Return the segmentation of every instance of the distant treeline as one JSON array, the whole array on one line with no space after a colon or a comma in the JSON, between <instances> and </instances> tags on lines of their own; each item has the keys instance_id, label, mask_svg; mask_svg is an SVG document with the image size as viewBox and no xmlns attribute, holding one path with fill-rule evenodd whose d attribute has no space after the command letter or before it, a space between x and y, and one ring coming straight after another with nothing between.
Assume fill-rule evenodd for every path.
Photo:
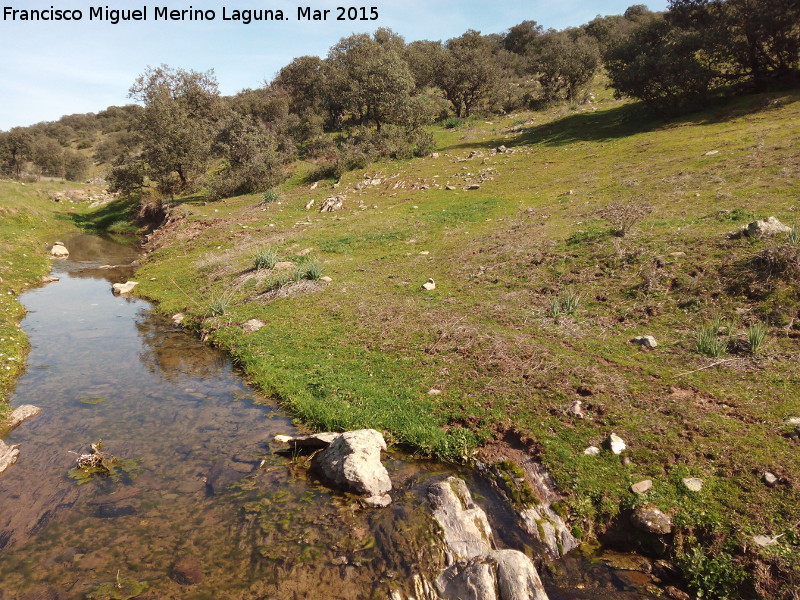
<instances>
[{"instance_id":1,"label":"distant treeline","mask_svg":"<svg viewBox=\"0 0 800 600\"><path fill-rule=\"evenodd\" d=\"M232 97L221 97L212 72L201 73L162 66L147 69L131 87L129 96L139 104L110 108L97 114L67 116L58 121L0 132L0 175L21 177L43 175L84 178L90 161L109 165L108 181L113 190L141 194L143 205L158 213L162 199L204 188L212 198L266 190L287 177L287 166L298 159L312 160L315 166L308 178L334 177L381 157L404 158L428 154L434 146L427 126L443 118L455 123L474 114L489 114L541 107L554 102L587 102L589 82L604 67L617 94L638 99L661 111L693 109L714 96L797 81L800 51L800 2L796 0L671 0L667 13L650 12L643 4L629 7L623 15L598 17L582 27L545 31L536 21L525 21L500 34L485 35L472 30L445 42L419 41L409 43L389 29L342 38L324 57L304 56L295 59L262 88L245 90Z\"/></svg>"}]
</instances>

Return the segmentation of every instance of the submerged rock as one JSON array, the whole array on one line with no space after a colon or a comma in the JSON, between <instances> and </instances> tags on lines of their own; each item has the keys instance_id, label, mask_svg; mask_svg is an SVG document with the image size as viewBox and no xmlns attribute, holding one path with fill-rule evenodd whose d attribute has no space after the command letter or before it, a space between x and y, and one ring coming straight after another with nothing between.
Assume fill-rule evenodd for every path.
<instances>
[{"instance_id":1,"label":"submerged rock","mask_svg":"<svg viewBox=\"0 0 800 600\"><path fill-rule=\"evenodd\" d=\"M341 433L323 450L313 457L312 466L327 479L342 489L366 496L366 503L373 506L386 506L390 501L388 493L393 487L387 471L380 459L380 452L386 449L386 443L381 433L372 429L367 429Z\"/></svg>"},{"instance_id":2,"label":"submerged rock","mask_svg":"<svg viewBox=\"0 0 800 600\"><path fill-rule=\"evenodd\" d=\"M12 412L7 423L7 429L11 430L17 427L26 420L36 416L41 413L41 408L31 405L21 405Z\"/></svg>"},{"instance_id":3,"label":"submerged rock","mask_svg":"<svg viewBox=\"0 0 800 600\"><path fill-rule=\"evenodd\" d=\"M201 583L203 579L203 573L201 565L198 559L193 557L180 557L173 565L171 569L170 575L173 580L182 585L195 585Z\"/></svg>"},{"instance_id":4,"label":"submerged rock","mask_svg":"<svg viewBox=\"0 0 800 600\"><path fill-rule=\"evenodd\" d=\"M328 446L342 434L331 432L323 432L304 436L277 435L272 438L276 443L287 444L294 448L305 449L320 449Z\"/></svg>"},{"instance_id":5,"label":"submerged rock","mask_svg":"<svg viewBox=\"0 0 800 600\"><path fill-rule=\"evenodd\" d=\"M19 445L8 445L2 440L0 440L0 473L2 473L8 468L16 462L19 454Z\"/></svg>"}]
</instances>

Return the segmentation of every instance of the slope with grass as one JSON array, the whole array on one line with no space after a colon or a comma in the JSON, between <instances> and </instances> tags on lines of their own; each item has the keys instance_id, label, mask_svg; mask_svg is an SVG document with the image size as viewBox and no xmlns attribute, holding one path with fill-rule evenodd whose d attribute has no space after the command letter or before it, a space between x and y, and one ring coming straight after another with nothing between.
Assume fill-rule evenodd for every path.
<instances>
[{"instance_id":1,"label":"slope with grass","mask_svg":"<svg viewBox=\"0 0 800 600\"><path fill-rule=\"evenodd\" d=\"M565 493L573 530L589 540L637 504L652 503L671 513L676 526L673 549L689 583L710 597L725 597L735 585L744 594L788 598L800 579L800 536L796 522L800 496L798 441L786 419L800 417L798 248L796 236L730 239L725 235L755 219L774 215L788 225L798 221L800 93L748 97L679 120L654 122L630 105L604 98L584 113L562 109L510 116L437 132L439 152L431 158L380 164L313 188L297 177L269 204L251 195L217 203L187 202L174 209L169 222L150 239L151 254L138 274L138 292L157 301L166 314L185 313L187 324L233 354L255 384L273 394L304 422L317 429L378 428L410 450L452 460L470 459L509 444L523 445L549 468ZM608 452L588 457L582 450L601 443L614 431L628 443L627 462ZM328 214L304 207L334 194L344 195L344 209ZM623 237L614 216L646 203ZM646 477L655 483L646 497L630 493L630 484ZM716 351L708 353L699 334L713 322ZM754 550L752 535L780 536L776 545ZM640 335L654 335L659 346L649 351L629 341ZM687 491L681 479L692 476L704 480L701 492ZM257 317L267 326L244 335L242 324ZM579 399L586 418L571 417L567 409ZM775 473L779 483L770 488L761 481L764 472ZM435 279L435 291L420 289L429 278ZM753 328L764 328L753 344Z\"/></svg>"}]
</instances>

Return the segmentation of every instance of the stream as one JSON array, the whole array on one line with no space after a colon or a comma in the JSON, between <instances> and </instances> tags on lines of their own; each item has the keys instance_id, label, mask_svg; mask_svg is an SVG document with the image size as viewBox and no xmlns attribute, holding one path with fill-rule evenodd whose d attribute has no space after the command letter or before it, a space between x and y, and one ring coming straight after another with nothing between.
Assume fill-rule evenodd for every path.
<instances>
[{"instance_id":1,"label":"stream","mask_svg":"<svg viewBox=\"0 0 800 600\"><path fill-rule=\"evenodd\" d=\"M455 474L466 480L479 504L489 513L498 547L516 547L535 555L536 543L517 530L512 516L489 486L470 470L389 452L384 459L394 486L390 508L364 510L350 496L327 488L307 473L304 457L277 455L273 435L302 433L272 400L251 389L227 358L154 313L147 301L111 294L111 283L129 279L138 250L105 238L83 235L65 241L71 257L53 264L53 275L61 280L23 294L21 300L29 311L22 325L32 344L26 373L18 380L10 405L35 404L43 412L7 435L5 442L20 445L19 461L0 476L0 600L167 599L251 600L272 598L388 599L392 590L407 598L414 597L414 576L441 559L432 543L431 522L425 499L428 483ZM645 589L650 577L634 569L610 568L601 560L576 555L539 569L551 600L656 598ZM96 477L83 483L69 476L77 457L100 439L104 451L127 461L117 477Z\"/></svg>"}]
</instances>

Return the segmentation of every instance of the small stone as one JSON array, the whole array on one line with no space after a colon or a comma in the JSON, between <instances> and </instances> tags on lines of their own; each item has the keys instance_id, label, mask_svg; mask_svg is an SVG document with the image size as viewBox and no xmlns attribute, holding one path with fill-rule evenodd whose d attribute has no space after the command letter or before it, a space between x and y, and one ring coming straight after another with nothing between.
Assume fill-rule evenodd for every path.
<instances>
[{"instance_id":1,"label":"small stone","mask_svg":"<svg viewBox=\"0 0 800 600\"><path fill-rule=\"evenodd\" d=\"M505 153L507 152L507 148L503 145L497 147L496 152L499 153Z\"/></svg>"},{"instance_id":2,"label":"small stone","mask_svg":"<svg viewBox=\"0 0 800 600\"><path fill-rule=\"evenodd\" d=\"M256 332L267 325L259 319L251 319L246 321L242 327L244 333L248 334Z\"/></svg>"},{"instance_id":3,"label":"small stone","mask_svg":"<svg viewBox=\"0 0 800 600\"><path fill-rule=\"evenodd\" d=\"M430 252L428 251L421 251L419 254L423 256L426 256L430 254Z\"/></svg>"},{"instance_id":4,"label":"small stone","mask_svg":"<svg viewBox=\"0 0 800 600\"><path fill-rule=\"evenodd\" d=\"M432 291L436 289L436 285L433 279L429 278L426 283L422 284L422 289L428 291Z\"/></svg>"},{"instance_id":5,"label":"small stone","mask_svg":"<svg viewBox=\"0 0 800 600\"><path fill-rule=\"evenodd\" d=\"M582 419L586 417L582 409L582 401L578 400L574 400L570 406L567 410L568 414L574 417Z\"/></svg>"},{"instance_id":6,"label":"small stone","mask_svg":"<svg viewBox=\"0 0 800 600\"><path fill-rule=\"evenodd\" d=\"M690 595L684 592L673 586L668 586L663 589L667 594L670 599L674 600L691 600Z\"/></svg>"},{"instance_id":7,"label":"small stone","mask_svg":"<svg viewBox=\"0 0 800 600\"><path fill-rule=\"evenodd\" d=\"M655 337L648 335L646 336L639 336L632 338L631 342L644 347L649 348L653 348L657 347L657 343Z\"/></svg>"},{"instance_id":8,"label":"small stone","mask_svg":"<svg viewBox=\"0 0 800 600\"><path fill-rule=\"evenodd\" d=\"M436 152L435 152L431 154L431 158L436 159L438 159L440 155Z\"/></svg>"},{"instance_id":9,"label":"small stone","mask_svg":"<svg viewBox=\"0 0 800 600\"><path fill-rule=\"evenodd\" d=\"M705 153L704 152L704 156L712 156L717 154L720 152L717 150L712 150Z\"/></svg>"},{"instance_id":10,"label":"small stone","mask_svg":"<svg viewBox=\"0 0 800 600\"><path fill-rule=\"evenodd\" d=\"M319 280L326 283L330 283L334 280L331 277L327 276L322 276Z\"/></svg>"},{"instance_id":11,"label":"small stone","mask_svg":"<svg viewBox=\"0 0 800 600\"><path fill-rule=\"evenodd\" d=\"M295 263L288 261L279 261L273 266L273 270L287 270L295 268Z\"/></svg>"},{"instance_id":12,"label":"small stone","mask_svg":"<svg viewBox=\"0 0 800 600\"><path fill-rule=\"evenodd\" d=\"M773 487L777 484L779 480L773 473L769 472L764 472L762 478L763 482L769 487Z\"/></svg>"},{"instance_id":13,"label":"small stone","mask_svg":"<svg viewBox=\"0 0 800 600\"><path fill-rule=\"evenodd\" d=\"M427 393L432 396L437 395L439 395L443 392L439 389L433 388L431 388Z\"/></svg>"},{"instance_id":14,"label":"small stone","mask_svg":"<svg viewBox=\"0 0 800 600\"><path fill-rule=\"evenodd\" d=\"M177 313L173 315L171 319L174 325L178 326L182 324L186 316L182 313Z\"/></svg>"},{"instance_id":15,"label":"small stone","mask_svg":"<svg viewBox=\"0 0 800 600\"><path fill-rule=\"evenodd\" d=\"M586 448L583 452L586 455L595 456L599 455L601 451L599 447L593 446L591 446Z\"/></svg>"},{"instance_id":16,"label":"small stone","mask_svg":"<svg viewBox=\"0 0 800 600\"><path fill-rule=\"evenodd\" d=\"M658 508L651 506L641 506L636 509L631 517L631 521L634 526L642 531L659 535L665 535L671 533L672 529L672 521L670 516L664 513Z\"/></svg>"},{"instance_id":17,"label":"small stone","mask_svg":"<svg viewBox=\"0 0 800 600\"><path fill-rule=\"evenodd\" d=\"M306 248L302 250L299 252L295 254L298 256L305 256L311 253L314 250L311 248Z\"/></svg>"},{"instance_id":18,"label":"small stone","mask_svg":"<svg viewBox=\"0 0 800 600\"><path fill-rule=\"evenodd\" d=\"M653 486L652 480L646 479L633 484L632 484L630 488L633 493L640 494L646 494Z\"/></svg>"},{"instance_id":19,"label":"small stone","mask_svg":"<svg viewBox=\"0 0 800 600\"><path fill-rule=\"evenodd\" d=\"M348 559L346 555L341 555L331 560L333 564L338 566L345 565L348 563Z\"/></svg>"},{"instance_id":20,"label":"small stone","mask_svg":"<svg viewBox=\"0 0 800 600\"><path fill-rule=\"evenodd\" d=\"M390 494L386 494L382 495L378 495L369 497L363 499L364 504L370 507L377 508L383 508L387 507L391 504L392 500Z\"/></svg>"},{"instance_id":21,"label":"small stone","mask_svg":"<svg viewBox=\"0 0 800 600\"><path fill-rule=\"evenodd\" d=\"M702 490L703 484L702 479L698 478L683 478L682 481L683 485L690 491L694 492L698 492Z\"/></svg>"},{"instance_id":22,"label":"small stone","mask_svg":"<svg viewBox=\"0 0 800 600\"><path fill-rule=\"evenodd\" d=\"M446 185L445 188L445 190L451 191L455 191L457 188L454 186L450 185Z\"/></svg>"},{"instance_id":23,"label":"small stone","mask_svg":"<svg viewBox=\"0 0 800 600\"><path fill-rule=\"evenodd\" d=\"M764 535L756 535L752 537L754 543L760 547L766 547L771 546L776 544L777 542L776 538Z\"/></svg>"},{"instance_id":24,"label":"small stone","mask_svg":"<svg viewBox=\"0 0 800 600\"><path fill-rule=\"evenodd\" d=\"M482 187L478 184L470 184L472 185L468 185L465 189L469 191L472 190L477 190L481 188Z\"/></svg>"},{"instance_id":25,"label":"small stone","mask_svg":"<svg viewBox=\"0 0 800 600\"><path fill-rule=\"evenodd\" d=\"M612 432L606 442L607 447L615 454L618 455L622 453L627 447L626 443L619 436Z\"/></svg>"},{"instance_id":26,"label":"small stone","mask_svg":"<svg viewBox=\"0 0 800 600\"><path fill-rule=\"evenodd\" d=\"M677 258L686 256L686 253L682 251L676 251L678 252L673 252L669 254L672 257Z\"/></svg>"},{"instance_id":27,"label":"small stone","mask_svg":"<svg viewBox=\"0 0 800 600\"><path fill-rule=\"evenodd\" d=\"M112 285L112 291L115 295L119 295L126 294L130 293L138 283L134 281L128 281L125 283L116 283Z\"/></svg>"}]
</instances>

